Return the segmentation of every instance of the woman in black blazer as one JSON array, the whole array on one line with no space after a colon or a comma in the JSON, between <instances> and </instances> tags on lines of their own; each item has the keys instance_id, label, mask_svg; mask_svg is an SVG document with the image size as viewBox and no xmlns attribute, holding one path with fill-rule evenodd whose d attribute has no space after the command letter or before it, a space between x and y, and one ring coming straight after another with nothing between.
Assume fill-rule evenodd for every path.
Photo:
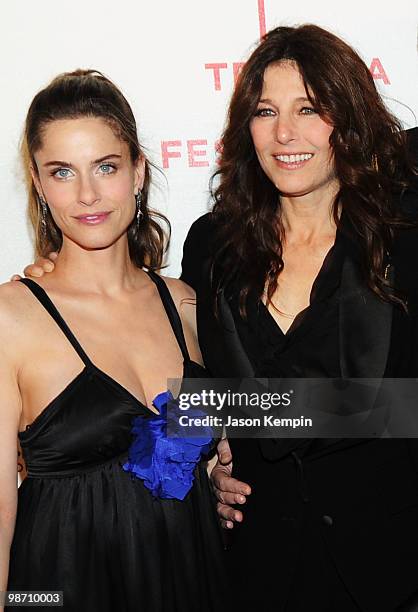
<instances>
[{"instance_id":1,"label":"woman in black blazer","mask_svg":"<svg viewBox=\"0 0 418 612\"><path fill-rule=\"evenodd\" d=\"M224 136L214 210L194 223L185 242L182 278L196 289L199 340L206 365L214 377L401 378L418 376L418 231L410 222L418 219L417 193L414 172L400 126L384 107L368 70L357 54L341 40L314 25L295 28L277 28L266 36L244 67L232 99ZM228 477L230 466L219 466L213 471L221 515L230 526L232 517L241 515L227 505L239 500L238 489L248 483L253 489L245 504L244 521L234 527L227 553L236 608L267 612L332 611L390 612L415 609L418 586L418 441L414 439L347 439L230 439L235 480ZM417 132L410 133L410 148L416 147Z\"/></svg>"}]
</instances>

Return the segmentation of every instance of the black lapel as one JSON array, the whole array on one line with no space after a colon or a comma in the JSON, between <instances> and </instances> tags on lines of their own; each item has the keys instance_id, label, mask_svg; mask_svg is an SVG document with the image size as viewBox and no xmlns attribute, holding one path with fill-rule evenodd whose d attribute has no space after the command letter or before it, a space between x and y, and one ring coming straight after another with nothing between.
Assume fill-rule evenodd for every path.
<instances>
[{"instance_id":1,"label":"black lapel","mask_svg":"<svg viewBox=\"0 0 418 612\"><path fill-rule=\"evenodd\" d=\"M382 378L385 372L390 344L393 307L391 303L385 302L364 286L359 269L355 262L350 256L346 256L343 264L341 282L339 329L341 374L343 378Z\"/></svg>"},{"instance_id":2,"label":"black lapel","mask_svg":"<svg viewBox=\"0 0 418 612\"><path fill-rule=\"evenodd\" d=\"M360 378L377 379L376 384L369 387L367 395L367 402L371 407L378 394L380 387L379 379L383 378L386 368L390 346L393 308L391 304L380 299L366 286L362 277L358 255L351 241L344 236L340 236L345 242L345 255L342 265L339 295L339 338L340 366L342 378ZM366 438L321 438L313 441L308 451L315 457L359 444L367 442ZM393 287L394 269L391 265L389 272L390 280Z\"/></svg>"},{"instance_id":3,"label":"black lapel","mask_svg":"<svg viewBox=\"0 0 418 612\"><path fill-rule=\"evenodd\" d=\"M355 259L348 253L343 261L340 290L339 328L341 378L383 378L386 367L390 345L393 307L391 303L385 302L378 297L364 285L359 267ZM342 439L335 438L316 440L311 449L314 454L324 454L355 445L367 442L366 438L348 438ZM367 397L368 403L373 401L380 389L380 385L377 380L372 394L369 390ZM390 280L393 287L394 268L390 266Z\"/></svg>"},{"instance_id":4,"label":"black lapel","mask_svg":"<svg viewBox=\"0 0 418 612\"><path fill-rule=\"evenodd\" d=\"M243 347L237 331L232 313L223 291L218 294L217 302L219 313L219 321L223 333L226 358L229 362L229 366L230 376L234 376L240 378L253 378L255 375L254 369Z\"/></svg>"},{"instance_id":5,"label":"black lapel","mask_svg":"<svg viewBox=\"0 0 418 612\"><path fill-rule=\"evenodd\" d=\"M229 305L222 289L217 296L217 303L218 317L214 312L214 303L209 268L210 264L208 261L203 272L197 293L197 322L199 342L205 364L212 376L222 378L251 378L255 376L253 367L241 343Z\"/></svg>"}]
</instances>

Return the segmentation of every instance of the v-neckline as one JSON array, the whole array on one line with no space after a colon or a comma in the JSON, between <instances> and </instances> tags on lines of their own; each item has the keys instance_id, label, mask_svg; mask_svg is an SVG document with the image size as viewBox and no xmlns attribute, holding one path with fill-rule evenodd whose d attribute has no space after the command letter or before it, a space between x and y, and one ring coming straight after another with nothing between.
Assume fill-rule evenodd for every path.
<instances>
[{"instance_id":1,"label":"v-neckline","mask_svg":"<svg viewBox=\"0 0 418 612\"><path fill-rule=\"evenodd\" d=\"M292 322L287 331L284 331L267 306L264 301L260 300L261 306L265 311L271 323L276 327L279 334L285 338L287 338L291 336L293 332L303 324L303 322L299 322L300 318L303 318L311 308L313 303L315 300L315 295L317 292L318 286L324 274L329 270L337 241L337 234L335 240L335 241L326 254L319 270L313 281L309 297L309 304L295 315Z\"/></svg>"},{"instance_id":2,"label":"v-neckline","mask_svg":"<svg viewBox=\"0 0 418 612\"><path fill-rule=\"evenodd\" d=\"M19 436L47 417L57 403L89 372L93 371L116 387L130 398L132 402L154 417L159 415L139 399L121 383L96 365L88 356L44 288L32 279L19 279L33 294L55 322L74 349L85 366L38 414L25 430L19 432ZM183 356L182 377L183 379L187 363L199 365L191 360L185 342L181 322L167 287L161 277L156 278L156 274L148 272L148 275L156 286L160 296L162 304L176 340ZM175 330L176 316L180 330ZM162 391L153 398L152 403L157 397Z\"/></svg>"},{"instance_id":3,"label":"v-neckline","mask_svg":"<svg viewBox=\"0 0 418 612\"><path fill-rule=\"evenodd\" d=\"M159 413L154 411L131 392L117 380L96 366L92 362L83 368L41 411L37 415L30 424L28 424L24 430L18 432L19 439L26 439L27 436L32 436L34 430L38 429L44 422L50 418L59 407L59 403L74 390L82 379L93 372L101 378L108 382L115 387L121 392L126 395L128 399L145 413L148 418L158 417ZM182 376L184 380L186 367L189 363L201 367L197 362L190 360L188 361L183 361ZM161 391L152 399L152 404L160 394L165 391Z\"/></svg>"}]
</instances>

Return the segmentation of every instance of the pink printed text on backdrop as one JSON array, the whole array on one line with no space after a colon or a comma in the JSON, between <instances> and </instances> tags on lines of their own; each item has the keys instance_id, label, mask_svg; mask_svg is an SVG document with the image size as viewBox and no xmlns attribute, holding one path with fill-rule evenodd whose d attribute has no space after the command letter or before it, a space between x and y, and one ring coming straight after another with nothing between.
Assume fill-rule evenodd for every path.
<instances>
[{"instance_id":1,"label":"pink printed text on backdrop","mask_svg":"<svg viewBox=\"0 0 418 612\"><path fill-rule=\"evenodd\" d=\"M260 38L262 38L266 32L265 10L264 1L265 0L258 0L258 8L259 24Z\"/></svg>"},{"instance_id":2,"label":"pink printed text on backdrop","mask_svg":"<svg viewBox=\"0 0 418 612\"><path fill-rule=\"evenodd\" d=\"M216 91L221 91L225 84L222 76L226 74L224 71L232 70L234 83L235 83L240 71L244 64L243 62L215 62L211 63L206 63L204 67L208 71L212 71L211 87ZM380 59L378 58L372 58L369 69L374 79L383 81L384 85L390 85L390 81Z\"/></svg>"},{"instance_id":3,"label":"pink printed text on backdrop","mask_svg":"<svg viewBox=\"0 0 418 612\"><path fill-rule=\"evenodd\" d=\"M221 146L219 140L212 142L209 147L207 139L189 139L187 140L173 140L161 141L161 149L162 165L165 170L171 168L171 161L175 159L180 159L180 164L185 165L190 168L207 167L215 160L220 153Z\"/></svg>"},{"instance_id":4,"label":"pink printed text on backdrop","mask_svg":"<svg viewBox=\"0 0 418 612\"><path fill-rule=\"evenodd\" d=\"M174 140L161 140L161 151L162 165L164 169L169 169L174 160L178 159L180 164L192 168L208 167L220 155L220 145L219 141L212 142L209 146L207 137L198 139ZM231 76L234 85L244 64L244 62L211 62L205 63L204 68L209 76L210 86L216 93L230 86ZM369 69L374 79L382 81L386 85L390 85L390 81L380 59L375 57L371 59ZM260 39L266 32L266 21L264 0L257 0L259 29Z\"/></svg>"}]
</instances>

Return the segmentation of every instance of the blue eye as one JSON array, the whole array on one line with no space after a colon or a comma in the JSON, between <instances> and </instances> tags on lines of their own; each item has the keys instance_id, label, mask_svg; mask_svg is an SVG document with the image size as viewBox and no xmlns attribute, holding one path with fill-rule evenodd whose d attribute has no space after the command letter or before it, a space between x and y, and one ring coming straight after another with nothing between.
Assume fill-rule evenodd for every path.
<instances>
[{"instance_id":1,"label":"blue eye","mask_svg":"<svg viewBox=\"0 0 418 612\"><path fill-rule=\"evenodd\" d=\"M115 167L113 164L101 164L99 168L102 173L105 174L110 174L114 172L116 168Z\"/></svg>"},{"instance_id":2,"label":"blue eye","mask_svg":"<svg viewBox=\"0 0 418 612\"><path fill-rule=\"evenodd\" d=\"M62 179L66 179L67 178L71 175L71 171L67 168L60 168L56 170L55 170L52 174L58 178Z\"/></svg>"}]
</instances>

